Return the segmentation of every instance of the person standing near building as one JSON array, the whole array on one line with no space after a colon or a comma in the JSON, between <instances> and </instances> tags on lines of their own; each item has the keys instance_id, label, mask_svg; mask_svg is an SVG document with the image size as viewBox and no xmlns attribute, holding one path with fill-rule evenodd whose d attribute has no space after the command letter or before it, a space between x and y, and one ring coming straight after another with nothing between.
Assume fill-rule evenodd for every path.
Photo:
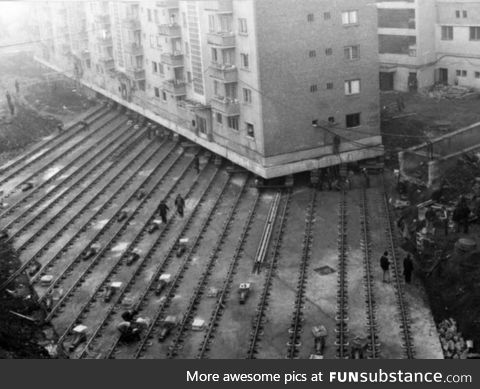
<instances>
[{"instance_id":1,"label":"person standing near building","mask_svg":"<svg viewBox=\"0 0 480 389\"><path fill-rule=\"evenodd\" d=\"M175 200L175 206L176 204L178 214L182 217L184 216L184 213L185 201L181 195L179 194L178 194Z\"/></svg>"},{"instance_id":2,"label":"person standing near building","mask_svg":"<svg viewBox=\"0 0 480 389\"><path fill-rule=\"evenodd\" d=\"M158 207L158 211L162 220L162 221L165 225L167 222L167 213L169 209L164 200L162 200L159 205Z\"/></svg>"},{"instance_id":3,"label":"person standing near building","mask_svg":"<svg viewBox=\"0 0 480 389\"><path fill-rule=\"evenodd\" d=\"M388 256L388 252L386 250L382 256L381 255L380 261L380 265L382 269L383 273L383 282L390 282L390 275L389 271L390 263Z\"/></svg>"},{"instance_id":4,"label":"person standing near building","mask_svg":"<svg viewBox=\"0 0 480 389\"><path fill-rule=\"evenodd\" d=\"M411 277L414 267L413 262L409 253L405 258L403 263L405 280L406 283L409 284L411 283Z\"/></svg>"}]
</instances>

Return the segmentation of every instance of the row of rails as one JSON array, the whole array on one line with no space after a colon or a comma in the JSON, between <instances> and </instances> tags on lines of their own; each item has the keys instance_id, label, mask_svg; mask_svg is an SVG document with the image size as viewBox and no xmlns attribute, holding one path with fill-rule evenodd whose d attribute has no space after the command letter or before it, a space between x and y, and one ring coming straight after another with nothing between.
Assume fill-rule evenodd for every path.
<instances>
[{"instance_id":1,"label":"row of rails","mask_svg":"<svg viewBox=\"0 0 480 389\"><path fill-rule=\"evenodd\" d=\"M159 168L167 158L162 159L162 162L158 166L142 179L140 184L116 209L113 214L103 226L95 233L88 246L83 249L55 279L40 298L40 301L44 301L44 299L62 286L67 288L56 304L52 306L46 318L47 320L51 320L66 303L71 295L86 279L93 271L105 254L118 240L123 232L132 220L145 206L149 200L161 189L163 184L184 154L182 153L174 153L174 155L170 155L173 159L167 167L165 172L158 174ZM95 243L102 247L92 258L87 261L82 260L89 249ZM118 214L128 208L130 212L125 220L118 222ZM72 274L74 269L81 275L70 281L70 285L65 285L65 281ZM141 190L146 191L143 197L139 200L136 193ZM102 240L106 238L107 243L102 244Z\"/></svg>"},{"instance_id":2,"label":"row of rails","mask_svg":"<svg viewBox=\"0 0 480 389\"><path fill-rule=\"evenodd\" d=\"M336 334L337 358L343 359L348 357L349 336L348 325L348 290L347 267L347 253L348 249L347 244L347 218L346 209L347 205L346 200L346 194L344 190L340 195L338 228L339 234L337 244L338 242L339 260L337 285L338 283L337 294Z\"/></svg>"},{"instance_id":3,"label":"row of rails","mask_svg":"<svg viewBox=\"0 0 480 389\"><path fill-rule=\"evenodd\" d=\"M215 335L215 331L218 327L219 321L223 313L225 305L227 302L231 288L234 274L239 261L242 256L243 252L254 218L257 213L257 208L260 196L260 192L257 190L253 204L248 215L231 260L222 286L217 297L216 303L206 328L206 332L197 354L197 358L200 359L206 358L212 341Z\"/></svg>"},{"instance_id":4,"label":"row of rails","mask_svg":"<svg viewBox=\"0 0 480 389\"><path fill-rule=\"evenodd\" d=\"M16 202L3 212L2 219L7 221L2 227L2 230L10 230L10 240L18 235L38 219L53 206L77 187L82 184L106 162L126 143L131 143L131 127L126 127L119 131L124 125L123 120L119 125L115 124L112 132L108 132L96 142L96 146L93 153L88 147L59 171ZM32 218L31 218L18 229L12 232L12 227L19 223L35 210L39 209L43 203L46 203L44 208ZM26 203L30 206L9 220L6 217ZM56 178L66 176L61 182L55 183ZM77 168L69 174L65 173L72 167ZM57 184L52 188L47 187L52 183ZM32 200L36 195L40 195L37 200ZM77 164L87 157L83 163ZM42 193L39 189L46 188ZM111 134L115 134L114 138ZM116 145L120 140L120 144Z\"/></svg>"},{"instance_id":5,"label":"row of rails","mask_svg":"<svg viewBox=\"0 0 480 389\"><path fill-rule=\"evenodd\" d=\"M268 306L268 300L270 295L274 277L277 266L280 250L285 229L285 223L288 213L289 206L291 201L291 192L289 189L283 196L283 204L278 219L278 227L272 244L272 248L270 256L271 258L266 274L260 299L252 324L252 328L250 336L250 341L247 353L247 359L254 359L257 353L260 340L263 333L265 320L266 320L266 313ZM278 213L276 211L274 214L270 214L267 222L274 224L274 220L269 219Z\"/></svg>"},{"instance_id":6,"label":"row of rails","mask_svg":"<svg viewBox=\"0 0 480 389\"><path fill-rule=\"evenodd\" d=\"M5 165L1 169L2 178L0 180L0 186L29 167L32 166L45 157L69 141L77 135L79 126L78 123L68 128L59 135L40 143L40 144L25 154ZM103 106L96 109L82 119L90 125L92 124L107 114L109 110ZM4 174L10 172L8 175Z\"/></svg>"},{"instance_id":7,"label":"row of rails","mask_svg":"<svg viewBox=\"0 0 480 389\"><path fill-rule=\"evenodd\" d=\"M402 337L404 354L407 359L415 359L415 354L413 338L411 331L411 321L409 308L405 296L404 286L402 280L402 275L400 267L397 242L396 240L394 219L392 215L387 193L385 182L383 182L384 191L380 200L383 204L385 219L386 234L388 243L390 249L393 277L400 322L400 326L402 333Z\"/></svg>"},{"instance_id":8,"label":"row of rails","mask_svg":"<svg viewBox=\"0 0 480 389\"><path fill-rule=\"evenodd\" d=\"M136 232L119 258L115 260L106 274L97 285L93 287L88 298L81 302L81 306L79 312L66 328L63 332L59 339L59 343L63 342L71 330L77 324L81 323L83 318L90 309L93 302L99 299L101 293L105 291L108 283L112 281L119 272L127 267L122 266L126 262L128 257L133 253L135 249L144 238L148 237L148 228L157 216L156 206L150 208L153 210L148 216L143 218L142 225ZM154 196L160 198L166 201L179 189L180 185L187 176L187 173L192 170L193 158L188 164L173 181L175 183L161 196ZM115 243L127 227L130 221L135 217L135 213L132 213L123 226L106 245L99 254L100 257L93 263L97 263L102 255L106 254L108 249ZM174 216L167 223L160 235L164 236L173 223ZM199 178L191 185L189 190L185 196L185 200L190 196L195 188ZM145 197L145 200L156 195L153 191ZM73 290L70 290L64 296L66 300ZM140 207L146 203L144 201L134 212L138 212ZM93 268L87 268L85 272L91 272ZM142 262L139 260L140 264L144 261L145 257ZM134 267L137 268L138 264Z\"/></svg>"},{"instance_id":9,"label":"row of rails","mask_svg":"<svg viewBox=\"0 0 480 389\"><path fill-rule=\"evenodd\" d=\"M372 265L371 250L370 227L366 189L362 189L360 202L361 232L361 246L363 254L364 274L365 299L367 310L367 327L366 331L369 342L368 345L368 353L370 359L378 359L380 356L380 346L377 331L376 310L376 306L374 290L374 278Z\"/></svg>"},{"instance_id":10,"label":"row of rails","mask_svg":"<svg viewBox=\"0 0 480 389\"><path fill-rule=\"evenodd\" d=\"M315 190L311 190L311 198L306 213L306 222L304 235L302 243L302 251L300 261L300 266L297 284L293 315L289 331L289 340L287 343L287 352L286 357L289 359L294 359L298 357L299 349L301 345L301 335L303 324L303 312L306 296L305 294L307 285L308 273L308 268L311 257L311 253L313 226L315 222L317 191Z\"/></svg>"},{"instance_id":11,"label":"row of rails","mask_svg":"<svg viewBox=\"0 0 480 389\"><path fill-rule=\"evenodd\" d=\"M72 246L82 233L99 218L103 211L109 207L131 184L142 170L151 164L165 143L158 145L149 143L147 147L141 147L129 158L124 160L118 165L112 164L66 203L66 205L60 208L56 214L49 217L46 225L52 225L60 216L67 219L50 238L41 240L41 246L35 249L16 271L0 286L2 290L31 265L39 261L43 255L51 247L72 227L86 215L102 198L106 197L104 201L97 207L95 211L57 252L51 259L41 265L40 269L32 278L32 283L37 280L59 260L68 247ZM27 244L17 248L17 252L27 251ZM78 203L82 204L80 208L71 213L71 208ZM94 194L87 202L85 198L87 194ZM157 166L161 165L167 156L158 162ZM175 148L174 146L168 149L167 155ZM121 184L118 188L114 188L116 184ZM98 188L96 184L104 184ZM46 227L41 231L49 231ZM134 137L133 142L138 138Z\"/></svg>"},{"instance_id":12,"label":"row of rails","mask_svg":"<svg viewBox=\"0 0 480 389\"><path fill-rule=\"evenodd\" d=\"M234 218L237 213L240 202L247 188L247 182L250 180L246 179L243 183L242 187L232 206L229 211L226 219L223 224L218 238L214 245L209 257L198 282L196 286L193 294L190 298L187 308L184 313L179 325L173 337L167 356L169 358L173 358L177 355L179 348L183 343L184 337L193 320L196 309L204 293L208 281L221 250L230 230ZM142 356L140 352L138 356Z\"/></svg>"},{"instance_id":13,"label":"row of rails","mask_svg":"<svg viewBox=\"0 0 480 389\"><path fill-rule=\"evenodd\" d=\"M102 305L102 309L103 313L99 323L92 332L78 356L80 358L84 358L88 357L97 339L101 338L103 334L102 332L113 319L113 314L118 311L119 307L123 300L124 296L131 292L141 274L141 270L155 266L149 281L146 286L142 284L145 289L141 296L145 296L150 289L154 287L160 274L162 274L172 257L173 252L177 249L178 242L183 236L202 207L211 192L214 182L218 181L219 170L215 168L212 174L208 177L205 167L204 171L205 176L201 174L195 181L190 190L185 197L187 199L192 195L198 185L206 179L207 183L206 187L202 189L195 204L193 204L192 209L180 226L174 238L168 241L173 242L167 252L169 253L164 261L158 263L154 262L155 256L161 246L165 244L165 238L172 227L175 217L170 218L168 222L150 247L140 259L132 274L113 298L110 306ZM82 311L76 321L85 323L85 319ZM139 309L139 304L142 299L141 297L134 308L135 311ZM126 280L121 278L122 281Z\"/></svg>"},{"instance_id":14,"label":"row of rails","mask_svg":"<svg viewBox=\"0 0 480 389\"><path fill-rule=\"evenodd\" d=\"M148 346L148 342L152 339L158 326L160 319L171 304L174 294L185 274L192 260L194 255L204 236L207 229L211 223L216 212L224 198L231 181L230 175L227 180L220 184L218 194L215 198L212 206L205 216L198 231L193 238L191 245L184 257L178 269L164 294L165 298L159 305L154 307L154 312L150 315L151 319L150 324L139 343L133 352L133 357L138 358L145 352ZM156 270L151 280L141 294L134 305L133 309L139 312L144 311L150 301L153 299L155 278L164 271L175 254L175 241L167 251L167 255ZM114 358L119 351L120 341L120 336L117 336L107 351L105 357L108 358ZM183 236L190 228L191 218L185 224L178 236Z\"/></svg>"}]
</instances>

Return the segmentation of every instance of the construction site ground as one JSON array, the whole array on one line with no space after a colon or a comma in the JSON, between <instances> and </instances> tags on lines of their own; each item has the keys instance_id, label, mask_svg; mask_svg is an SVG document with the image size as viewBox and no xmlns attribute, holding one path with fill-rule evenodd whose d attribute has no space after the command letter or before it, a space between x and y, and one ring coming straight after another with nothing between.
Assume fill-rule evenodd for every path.
<instances>
[{"instance_id":1,"label":"construction site ground","mask_svg":"<svg viewBox=\"0 0 480 389\"><path fill-rule=\"evenodd\" d=\"M46 307L46 320L51 323L70 358L283 358L287 357L309 358L314 352L313 326L324 325L328 331L325 358L347 357L351 342L357 337L366 338L369 344L365 357L389 358L443 358L433 318L418 277L410 286L404 284L402 268L404 253L399 247L394 225L388 224L390 211L385 206L385 194L381 176L372 176L372 186L364 191L361 177L354 176L352 189L345 193L316 190L298 180L291 191L267 190L258 191L253 185L253 177L241 170L229 173L225 166L217 166L207 151L168 136L149 140L143 127L136 128L117 110L97 106L85 110L77 119L89 122L88 130L76 125L30 146L22 155L1 166L0 189L3 193L0 228L9 234L7 240L18 253L19 265L0 286L1 290L21 288L26 273L42 304ZM130 342L121 341L116 327L124 311L131 309L142 319L140 336ZM276 214L265 260L258 274L252 271L271 210ZM392 260L391 283L383 283L379 260L385 250L389 251ZM167 224L162 223L156 211L162 199L166 200L169 210ZM186 198L185 213L182 217L175 212L174 200L178 193ZM250 292L244 305L239 303L239 285L250 282ZM166 319L175 317L175 324L164 340L160 340ZM157 290L160 275L169 275L169 281L161 292ZM200 172L196 171L194 162L197 155L200 161ZM340 241L346 254L340 262ZM346 213L341 222L341 203ZM182 251L180 239L187 239Z\"/></svg>"}]
</instances>

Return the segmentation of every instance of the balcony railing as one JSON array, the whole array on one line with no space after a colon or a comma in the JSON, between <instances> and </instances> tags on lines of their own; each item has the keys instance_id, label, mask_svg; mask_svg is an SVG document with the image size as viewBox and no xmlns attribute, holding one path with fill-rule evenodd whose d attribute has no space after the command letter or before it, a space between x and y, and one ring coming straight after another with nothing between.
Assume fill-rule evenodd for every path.
<instances>
[{"instance_id":1,"label":"balcony railing","mask_svg":"<svg viewBox=\"0 0 480 389\"><path fill-rule=\"evenodd\" d=\"M163 36L174 37L180 37L181 35L181 30L180 25L176 24L164 24L158 25L158 34Z\"/></svg>"},{"instance_id":2,"label":"balcony railing","mask_svg":"<svg viewBox=\"0 0 480 389\"><path fill-rule=\"evenodd\" d=\"M141 28L141 24L139 19L140 18L131 16L132 17L128 17L123 20L123 25L126 29L135 31L136 30L140 30Z\"/></svg>"},{"instance_id":3,"label":"balcony railing","mask_svg":"<svg viewBox=\"0 0 480 389\"><path fill-rule=\"evenodd\" d=\"M235 116L240 114L240 105L238 100L224 97L217 96L212 98L210 102L213 110L219 111L228 116Z\"/></svg>"},{"instance_id":4,"label":"balcony railing","mask_svg":"<svg viewBox=\"0 0 480 389\"><path fill-rule=\"evenodd\" d=\"M143 47L136 42L130 42L132 43L127 43L125 46L125 51L134 56L138 56L143 54Z\"/></svg>"},{"instance_id":5,"label":"balcony railing","mask_svg":"<svg viewBox=\"0 0 480 389\"><path fill-rule=\"evenodd\" d=\"M207 42L212 45L223 47L234 47L235 45L235 35L231 32L219 32L215 33L209 33L207 36Z\"/></svg>"},{"instance_id":6,"label":"balcony railing","mask_svg":"<svg viewBox=\"0 0 480 389\"><path fill-rule=\"evenodd\" d=\"M165 64L174 67L180 67L184 66L184 58L182 53L180 52L175 52L173 53L165 53L161 54L161 61Z\"/></svg>"},{"instance_id":7,"label":"balcony railing","mask_svg":"<svg viewBox=\"0 0 480 389\"><path fill-rule=\"evenodd\" d=\"M237 82L238 80L238 71L236 65L227 65L216 63L212 63L210 67L210 76L226 83Z\"/></svg>"},{"instance_id":8,"label":"balcony railing","mask_svg":"<svg viewBox=\"0 0 480 389\"><path fill-rule=\"evenodd\" d=\"M145 69L139 68L127 68L126 71L127 76L137 81L140 80L144 80L145 78Z\"/></svg>"},{"instance_id":9,"label":"balcony railing","mask_svg":"<svg viewBox=\"0 0 480 389\"><path fill-rule=\"evenodd\" d=\"M186 95L186 84L184 81L178 80L168 80L163 82L163 87L166 92L172 94L176 96L181 96Z\"/></svg>"}]
</instances>

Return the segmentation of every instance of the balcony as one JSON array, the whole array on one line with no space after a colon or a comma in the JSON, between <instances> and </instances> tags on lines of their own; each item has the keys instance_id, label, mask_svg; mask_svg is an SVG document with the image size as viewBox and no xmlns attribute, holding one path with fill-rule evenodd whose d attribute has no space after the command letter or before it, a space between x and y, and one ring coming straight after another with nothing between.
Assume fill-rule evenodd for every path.
<instances>
[{"instance_id":1,"label":"balcony","mask_svg":"<svg viewBox=\"0 0 480 389\"><path fill-rule=\"evenodd\" d=\"M112 37L110 36L105 37L101 36L102 37L98 37L97 39L99 46L104 47L108 47L113 46L113 44Z\"/></svg>"},{"instance_id":2,"label":"balcony","mask_svg":"<svg viewBox=\"0 0 480 389\"><path fill-rule=\"evenodd\" d=\"M105 69L107 70L111 70L115 68L115 63L113 58L111 57L106 56L100 58L100 62Z\"/></svg>"},{"instance_id":3,"label":"balcony","mask_svg":"<svg viewBox=\"0 0 480 389\"><path fill-rule=\"evenodd\" d=\"M134 56L138 56L143 55L143 47L139 44L136 42L130 42L125 45L125 51L130 54Z\"/></svg>"},{"instance_id":4,"label":"balcony","mask_svg":"<svg viewBox=\"0 0 480 389\"><path fill-rule=\"evenodd\" d=\"M238 68L234 65L227 65L216 63L212 63L210 67L210 76L216 79L226 83L232 83L238 81Z\"/></svg>"},{"instance_id":5,"label":"balcony","mask_svg":"<svg viewBox=\"0 0 480 389\"><path fill-rule=\"evenodd\" d=\"M141 25L140 21L138 17L128 17L123 20L123 25L126 29L134 31L139 30L141 29Z\"/></svg>"},{"instance_id":6,"label":"balcony","mask_svg":"<svg viewBox=\"0 0 480 389\"><path fill-rule=\"evenodd\" d=\"M179 9L178 0L164 0L162 1L156 1L156 6L159 7L170 9Z\"/></svg>"},{"instance_id":7,"label":"balcony","mask_svg":"<svg viewBox=\"0 0 480 389\"><path fill-rule=\"evenodd\" d=\"M240 114L240 105L238 100L224 97L217 96L213 98L210 101L212 109L221 112L227 116L236 116Z\"/></svg>"},{"instance_id":8,"label":"balcony","mask_svg":"<svg viewBox=\"0 0 480 389\"><path fill-rule=\"evenodd\" d=\"M161 54L161 62L172 67L182 67L184 66L183 55L181 52L176 52L174 53L165 53Z\"/></svg>"},{"instance_id":9,"label":"balcony","mask_svg":"<svg viewBox=\"0 0 480 389\"><path fill-rule=\"evenodd\" d=\"M181 30L180 25L176 24L166 24L158 25L158 34L163 36L167 36L171 38L177 37L181 37Z\"/></svg>"},{"instance_id":10,"label":"balcony","mask_svg":"<svg viewBox=\"0 0 480 389\"><path fill-rule=\"evenodd\" d=\"M207 36L207 40L208 44L225 48L228 48L235 47L235 35L231 32L220 32L216 33L209 33Z\"/></svg>"},{"instance_id":11,"label":"balcony","mask_svg":"<svg viewBox=\"0 0 480 389\"><path fill-rule=\"evenodd\" d=\"M163 82L163 89L168 93L177 96L181 96L186 95L186 83L180 80L168 80Z\"/></svg>"},{"instance_id":12,"label":"balcony","mask_svg":"<svg viewBox=\"0 0 480 389\"><path fill-rule=\"evenodd\" d=\"M145 69L139 68L127 68L125 74L130 78L136 81L143 80L145 79Z\"/></svg>"}]
</instances>

